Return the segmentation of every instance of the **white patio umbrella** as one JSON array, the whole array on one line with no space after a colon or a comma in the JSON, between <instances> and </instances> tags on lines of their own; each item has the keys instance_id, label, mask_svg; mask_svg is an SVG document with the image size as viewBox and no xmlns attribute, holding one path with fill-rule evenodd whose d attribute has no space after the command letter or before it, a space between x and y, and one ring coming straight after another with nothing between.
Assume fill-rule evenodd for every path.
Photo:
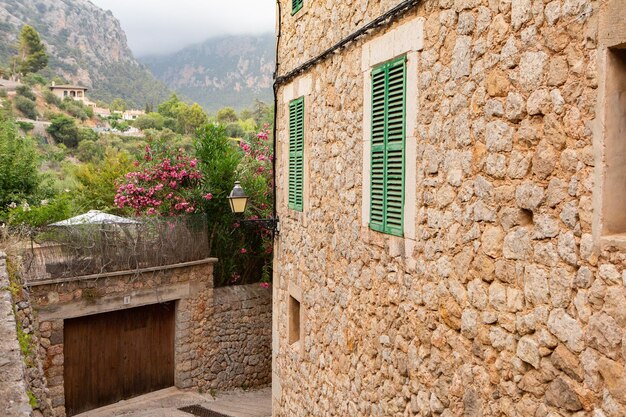
<instances>
[{"instance_id":1,"label":"white patio umbrella","mask_svg":"<svg viewBox=\"0 0 626 417\"><path fill-rule=\"evenodd\" d=\"M97 210L91 210L86 213L61 221L50 224L50 226L60 226L58 227L67 226L83 225L102 224L140 224L140 222L135 220L110 214Z\"/></svg>"}]
</instances>

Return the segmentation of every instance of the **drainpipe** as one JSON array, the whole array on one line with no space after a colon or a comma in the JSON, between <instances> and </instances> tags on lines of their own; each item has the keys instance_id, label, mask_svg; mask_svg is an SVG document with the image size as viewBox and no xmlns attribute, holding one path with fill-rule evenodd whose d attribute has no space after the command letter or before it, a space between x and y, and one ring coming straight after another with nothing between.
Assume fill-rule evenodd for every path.
<instances>
[{"instance_id":1,"label":"drainpipe","mask_svg":"<svg viewBox=\"0 0 626 417\"><path fill-rule=\"evenodd\" d=\"M278 93L279 83L277 82L279 65L279 48L281 36L281 7L280 0L276 0L277 8L277 34L275 52L275 65L273 89L274 97L273 144L273 156L272 160L273 182L273 217L276 222L276 226L274 233L280 232L280 225L277 214L277 184L276 177L277 179L276 166L277 144L277 123L278 101Z\"/></svg>"}]
</instances>

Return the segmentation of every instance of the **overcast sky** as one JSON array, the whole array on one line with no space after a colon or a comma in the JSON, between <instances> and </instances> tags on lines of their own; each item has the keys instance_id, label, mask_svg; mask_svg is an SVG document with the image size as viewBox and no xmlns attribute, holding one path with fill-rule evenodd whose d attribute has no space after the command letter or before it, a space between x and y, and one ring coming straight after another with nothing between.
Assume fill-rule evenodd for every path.
<instances>
[{"instance_id":1,"label":"overcast sky","mask_svg":"<svg viewBox=\"0 0 626 417\"><path fill-rule=\"evenodd\" d=\"M119 19L128 39L129 45L136 56L173 52L187 45L200 42L208 38L225 34L256 34L274 31L275 11L276 0L105 0L89 0L105 10L111 10L115 17Z\"/></svg>"}]
</instances>

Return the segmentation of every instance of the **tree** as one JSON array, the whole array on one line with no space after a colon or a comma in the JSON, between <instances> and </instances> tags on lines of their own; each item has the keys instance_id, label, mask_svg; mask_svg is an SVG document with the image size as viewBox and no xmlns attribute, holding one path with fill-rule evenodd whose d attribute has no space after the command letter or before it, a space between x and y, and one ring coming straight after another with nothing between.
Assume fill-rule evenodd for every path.
<instances>
[{"instance_id":1,"label":"tree","mask_svg":"<svg viewBox=\"0 0 626 417\"><path fill-rule=\"evenodd\" d=\"M48 63L48 57L46 53L45 45L42 42L39 33L32 27L28 25L24 25L20 34L18 54L14 59L14 63L17 68L17 71L25 75L30 73L34 73L46 67Z\"/></svg>"},{"instance_id":2,"label":"tree","mask_svg":"<svg viewBox=\"0 0 626 417\"><path fill-rule=\"evenodd\" d=\"M235 111L232 107L227 107L220 109L217 114L217 120L220 124L227 125L230 123L235 123L238 119L237 115Z\"/></svg>"},{"instance_id":3,"label":"tree","mask_svg":"<svg viewBox=\"0 0 626 417\"><path fill-rule=\"evenodd\" d=\"M74 119L63 115L59 115L52 120L50 125L46 130L56 141L62 143L69 148L73 148L77 146L79 141L79 131Z\"/></svg>"},{"instance_id":4,"label":"tree","mask_svg":"<svg viewBox=\"0 0 626 417\"><path fill-rule=\"evenodd\" d=\"M78 185L75 191L74 198L76 204L85 210L97 209L107 211L116 211L117 209L114 202L117 191L117 182L124 177L124 175L133 169L133 164L128 154L124 151L119 152L112 149L107 149L104 160L94 163L83 164L75 166L73 173Z\"/></svg>"},{"instance_id":5,"label":"tree","mask_svg":"<svg viewBox=\"0 0 626 417\"><path fill-rule=\"evenodd\" d=\"M157 109L157 112L167 118L171 118L175 119L178 117L179 107L182 102L178 98L176 94L172 94L168 100L160 104Z\"/></svg>"},{"instance_id":6,"label":"tree","mask_svg":"<svg viewBox=\"0 0 626 417\"><path fill-rule=\"evenodd\" d=\"M151 129L162 130L165 122L165 118L161 114L157 113L148 113L140 116L134 121L133 125L138 129L143 130Z\"/></svg>"},{"instance_id":7,"label":"tree","mask_svg":"<svg viewBox=\"0 0 626 417\"><path fill-rule=\"evenodd\" d=\"M10 203L19 203L23 200L32 201L39 190L42 180L39 170L39 160L35 146L31 139L19 137L14 123L0 120L0 210L5 209Z\"/></svg>"},{"instance_id":8,"label":"tree","mask_svg":"<svg viewBox=\"0 0 626 417\"><path fill-rule=\"evenodd\" d=\"M193 105L189 106L185 104L179 107L180 111L178 117L179 126L181 133L192 134L200 127L207 123L208 123L208 117L201 107L196 102Z\"/></svg>"},{"instance_id":9,"label":"tree","mask_svg":"<svg viewBox=\"0 0 626 417\"><path fill-rule=\"evenodd\" d=\"M120 98L115 98L111 103L109 107L110 112L119 111L124 112L127 108L127 104L124 100Z\"/></svg>"},{"instance_id":10,"label":"tree","mask_svg":"<svg viewBox=\"0 0 626 417\"><path fill-rule=\"evenodd\" d=\"M226 135L230 138L243 138L245 135L245 131L241 126L240 124L236 123L230 123L225 127L225 131Z\"/></svg>"},{"instance_id":11,"label":"tree","mask_svg":"<svg viewBox=\"0 0 626 417\"><path fill-rule=\"evenodd\" d=\"M273 119L274 111L273 107L268 105L261 101L256 98L253 107L252 117L253 117L258 126L263 126L266 124L271 126L273 123Z\"/></svg>"},{"instance_id":12,"label":"tree","mask_svg":"<svg viewBox=\"0 0 626 417\"><path fill-rule=\"evenodd\" d=\"M272 162L273 158L269 133L265 130L256 135L249 141L241 141L238 148L226 135L225 127L219 124L208 124L198 130L195 145L200 170L202 174L202 194L211 193L212 199L203 201L203 207L206 214L211 237L210 244L212 256L218 256L220 260L214 271L216 285L253 282L261 278L265 281L269 281L271 262L272 236L269 230L255 227L243 228L231 213L227 198L236 180L241 182L244 189L251 198L245 216L249 219L268 218L272 213Z\"/></svg>"}]
</instances>

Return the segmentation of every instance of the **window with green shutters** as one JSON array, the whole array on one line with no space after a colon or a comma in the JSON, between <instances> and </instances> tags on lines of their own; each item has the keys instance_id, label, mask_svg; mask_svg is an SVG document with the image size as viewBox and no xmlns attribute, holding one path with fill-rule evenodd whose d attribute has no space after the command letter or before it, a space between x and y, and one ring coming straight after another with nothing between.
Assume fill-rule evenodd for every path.
<instances>
[{"instance_id":1,"label":"window with green shutters","mask_svg":"<svg viewBox=\"0 0 626 417\"><path fill-rule=\"evenodd\" d=\"M403 236L404 180L405 150L406 60L404 56L374 68L371 73L372 81L371 171L370 229L398 236Z\"/></svg>"},{"instance_id":2,"label":"window with green shutters","mask_svg":"<svg viewBox=\"0 0 626 417\"><path fill-rule=\"evenodd\" d=\"M289 107L289 181L288 204L289 208L298 211L303 211L303 193L304 171L304 96L290 102Z\"/></svg>"},{"instance_id":3,"label":"window with green shutters","mask_svg":"<svg viewBox=\"0 0 626 417\"><path fill-rule=\"evenodd\" d=\"M302 7L303 5L304 0L292 0L292 15L296 14Z\"/></svg>"}]
</instances>

